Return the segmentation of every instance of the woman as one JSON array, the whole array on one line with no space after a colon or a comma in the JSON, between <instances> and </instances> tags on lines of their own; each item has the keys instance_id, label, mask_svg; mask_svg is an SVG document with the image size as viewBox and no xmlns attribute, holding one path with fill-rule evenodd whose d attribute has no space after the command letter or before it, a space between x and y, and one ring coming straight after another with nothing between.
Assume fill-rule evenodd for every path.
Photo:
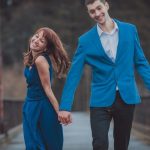
<instances>
[{"instance_id":1,"label":"woman","mask_svg":"<svg viewBox=\"0 0 150 150\"><path fill-rule=\"evenodd\" d=\"M23 108L23 127L26 150L62 150L63 142L63 138L62 127L58 120L57 114L59 109L59 106L56 98L51 88L52 70L54 70L56 74L59 78L63 77L67 72L69 67L69 60L67 55L58 36L52 29L46 27L38 29L36 32L31 38L29 42L29 47L28 51L24 56L24 61L25 67L24 74L26 78L27 86L27 94L25 102Z\"/></svg>"}]
</instances>

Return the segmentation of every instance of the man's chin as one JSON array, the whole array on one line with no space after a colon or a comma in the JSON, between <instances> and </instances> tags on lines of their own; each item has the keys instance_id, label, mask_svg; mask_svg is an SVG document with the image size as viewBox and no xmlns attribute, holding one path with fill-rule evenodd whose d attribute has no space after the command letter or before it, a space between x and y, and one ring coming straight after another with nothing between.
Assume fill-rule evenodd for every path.
<instances>
[{"instance_id":1,"label":"man's chin","mask_svg":"<svg viewBox=\"0 0 150 150\"><path fill-rule=\"evenodd\" d=\"M97 20L96 22L100 25L101 25L105 24L105 20Z\"/></svg>"},{"instance_id":2,"label":"man's chin","mask_svg":"<svg viewBox=\"0 0 150 150\"><path fill-rule=\"evenodd\" d=\"M99 20L94 20L99 24L104 24L105 22L105 20L103 19Z\"/></svg>"}]
</instances>

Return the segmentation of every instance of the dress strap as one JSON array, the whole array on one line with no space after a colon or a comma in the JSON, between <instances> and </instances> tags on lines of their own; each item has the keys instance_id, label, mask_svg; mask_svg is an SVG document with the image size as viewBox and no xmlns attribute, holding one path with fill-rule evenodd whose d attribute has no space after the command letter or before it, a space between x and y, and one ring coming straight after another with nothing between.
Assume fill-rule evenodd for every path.
<instances>
[{"instance_id":1,"label":"dress strap","mask_svg":"<svg viewBox=\"0 0 150 150\"><path fill-rule=\"evenodd\" d=\"M51 61L49 56L47 55L49 54L44 53L43 55L46 59L49 64L50 68L50 74L52 76L50 76L52 80L53 73L53 70Z\"/></svg>"},{"instance_id":2,"label":"dress strap","mask_svg":"<svg viewBox=\"0 0 150 150\"><path fill-rule=\"evenodd\" d=\"M47 55L49 54L44 53L43 55L46 59L50 66L50 68L52 64L49 56Z\"/></svg>"}]
</instances>

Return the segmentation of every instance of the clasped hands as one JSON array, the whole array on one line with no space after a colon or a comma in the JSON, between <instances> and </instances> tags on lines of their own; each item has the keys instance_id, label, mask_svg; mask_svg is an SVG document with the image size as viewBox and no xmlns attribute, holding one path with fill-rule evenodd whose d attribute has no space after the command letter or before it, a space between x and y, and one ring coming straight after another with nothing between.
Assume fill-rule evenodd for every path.
<instances>
[{"instance_id":1,"label":"clasped hands","mask_svg":"<svg viewBox=\"0 0 150 150\"><path fill-rule=\"evenodd\" d=\"M71 112L65 111L59 111L58 114L58 120L59 120L61 124L66 125L73 123L72 122L72 117Z\"/></svg>"}]
</instances>

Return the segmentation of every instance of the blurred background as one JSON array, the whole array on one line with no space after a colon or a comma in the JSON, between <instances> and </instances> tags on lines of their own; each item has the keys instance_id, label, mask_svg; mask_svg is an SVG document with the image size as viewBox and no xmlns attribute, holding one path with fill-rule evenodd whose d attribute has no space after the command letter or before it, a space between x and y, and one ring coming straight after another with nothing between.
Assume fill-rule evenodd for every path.
<instances>
[{"instance_id":1,"label":"blurred background","mask_svg":"<svg viewBox=\"0 0 150 150\"><path fill-rule=\"evenodd\" d=\"M89 17L84 6L84 0L0 0L0 134L5 134L12 128L21 123L21 110L26 92L26 85L23 73L23 52L27 51L29 37L40 27L47 26L55 30L60 37L69 55L70 59L72 59L74 53L77 45L77 40L79 36L91 28L95 24ZM110 11L111 17L135 24L138 28L141 44L147 59L150 63L150 24L149 26L150 18L150 1L146 0L108 0L110 7ZM150 118L149 120L150 112L150 93L144 86L143 82L136 72L135 72L139 90L142 97L142 104L137 106L134 121L134 127L136 130L150 138ZM90 85L91 77L90 68L86 66L79 86L78 86L73 107L73 111L88 112L88 101L90 93ZM53 90L58 100L60 100L65 80L54 78L53 81Z\"/></svg>"}]
</instances>

